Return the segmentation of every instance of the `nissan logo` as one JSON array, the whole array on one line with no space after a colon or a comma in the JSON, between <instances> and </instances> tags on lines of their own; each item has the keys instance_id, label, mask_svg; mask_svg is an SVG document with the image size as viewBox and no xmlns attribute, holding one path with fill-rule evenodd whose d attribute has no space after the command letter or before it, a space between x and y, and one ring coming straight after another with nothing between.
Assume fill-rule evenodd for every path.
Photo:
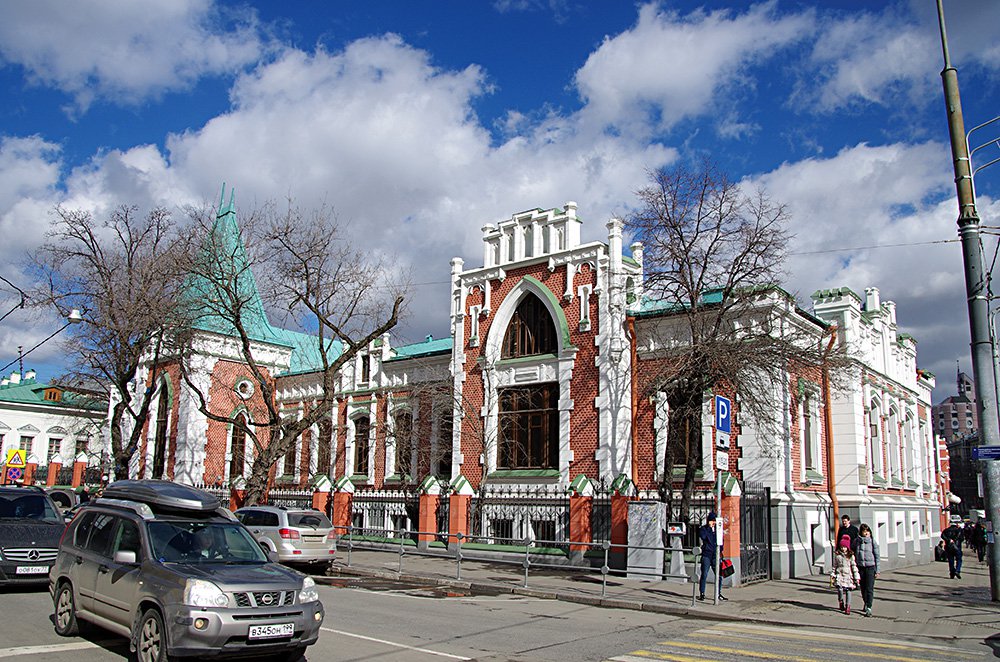
<instances>
[{"instance_id":1,"label":"nissan logo","mask_svg":"<svg viewBox=\"0 0 1000 662\"><path fill-rule=\"evenodd\" d=\"M27 557L29 561L36 561L40 558L40 554L37 549L32 549L28 551Z\"/></svg>"},{"instance_id":2,"label":"nissan logo","mask_svg":"<svg viewBox=\"0 0 1000 662\"><path fill-rule=\"evenodd\" d=\"M263 605L268 606L272 604L274 600L273 594L268 593L268 594L263 595L261 601Z\"/></svg>"}]
</instances>

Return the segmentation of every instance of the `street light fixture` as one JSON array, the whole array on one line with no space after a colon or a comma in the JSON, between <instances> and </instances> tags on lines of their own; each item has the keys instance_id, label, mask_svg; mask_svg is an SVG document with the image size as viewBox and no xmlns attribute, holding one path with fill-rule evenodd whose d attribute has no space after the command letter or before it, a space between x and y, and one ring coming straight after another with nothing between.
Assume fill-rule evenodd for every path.
<instances>
[{"instance_id":1,"label":"street light fixture","mask_svg":"<svg viewBox=\"0 0 1000 662\"><path fill-rule=\"evenodd\" d=\"M25 352L19 352L19 357L11 361L0 369L0 374L16 363L21 363L23 358L72 325L77 324L83 321L83 317L81 313L78 309L72 309L66 319L66 323L61 327L47 337ZM23 363L19 367L23 372Z\"/></svg>"}]
</instances>

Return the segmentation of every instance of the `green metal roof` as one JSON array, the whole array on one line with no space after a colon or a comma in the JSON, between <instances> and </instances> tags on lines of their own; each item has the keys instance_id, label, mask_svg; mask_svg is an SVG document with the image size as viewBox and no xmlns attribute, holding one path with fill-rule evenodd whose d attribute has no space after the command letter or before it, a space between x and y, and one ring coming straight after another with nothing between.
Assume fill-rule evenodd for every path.
<instances>
[{"instance_id":1,"label":"green metal roof","mask_svg":"<svg viewBox=\"0 0 1000 662\"><path fill-rule=\"evenodd\" d=\"M390 361L397 360L409 359L437 354L449 353L453 347L453 340L451 337L438 340L429 335L424 341L417 343L396 347L393 348L393 357L389 359Z\"/></svg>"},{"instance_id":2,"label":"green metal roof","mask_svg":"<svg viewBox=\"0 0 1000 662\"><path fill-rule=\"evenodd\" d=\"M269 321L250 265L250 261L241 239L235 209L235 191L232 189L229 203L225 204L225 184L217 215L210 236L205 242L203 251L219 251L222 255L231 257L231 263L218 265L227 271L220 276L236 278L235 292L243 304L242 322L251 340L285 347L292 350L289 373L309 372L322 369L322 365L318 337L273 326ZM238 335L233 324L206 305L193 325L197 329L231 337ZM214 294L214 287L208 280L198 274L189 278L185 288L188 297L195 301L210 301ZM342 354L342 343L336 340L326 340L328 361L334 360Z\"/></svg>"},{"instance_id":3,"label":"green metal roof","mask_svg":"<svg viewBox=\"0 0 1000 662\"><path fill-rule=\"evenodd\" d=\"M66 390L60 386L38 382L33 378L24 380L17 384L0 385L0 402L41 405L60 408L70 408L100 411L106 410L108 404L97 397ZM57 401L44 399L44 392L50 388L59 388L62 392L61 400Z\"/></svg>"}]
</instances>

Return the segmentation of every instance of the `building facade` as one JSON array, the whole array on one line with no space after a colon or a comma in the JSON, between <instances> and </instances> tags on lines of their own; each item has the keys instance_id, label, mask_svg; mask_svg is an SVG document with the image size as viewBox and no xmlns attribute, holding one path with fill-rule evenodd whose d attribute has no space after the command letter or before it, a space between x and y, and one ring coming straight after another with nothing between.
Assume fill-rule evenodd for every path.
<instances>
[{"instance_id":1,"label":"building facade","mask_svg":"<svg viewBox=\"0 0 1000 662\"><path fill-rule=\"evenodd\" d=\"M670 403L659 380L664 362L684 349L676 311L650 300L644 291L642 244L623 248L622 223L615 218L606 223L607 241L584 242L575 202L559 208L528 210L482 228L482 264L468 268L460 258L451 260L451 337L395 346L389 333L375 340L338 372L334 411L305 432L272 469L273 484L308 486L321 477L349 490L389 490L434 481L442 490L472 491L484 496L502 490L531 490L536 498L560 499L583 483L625 486L621 492L640 498L660 498L680 488L676 467L668 476L665 458L678 437L671 427ZM718 461L712 414L713 393L726 394L734 401L735 422L722 476L726 496L739 502L741 493L753 489L770 515L766 541L773 578L826 572L831 562L834 513L843 512L870 523L882 546L885 568L929 560L940 528L940 452L934 440L929 397L934 378L916 367L916 341L897 330L894 305L872 288L863 298L846 289L816 292L810 314L778 287L755 294L752 316L775 321L818 344L834 337L851 355L856 373L836 392L820 368L790 366L769 391L775 420L754 421L740 414L740 396L722 385L705 394L697 441L686 457L695 463L696 489L710 500ZM135 389L155 388L154 407L132 475L211 485L235 484L246 475L256 451L231 420L262 410L262 396L233 340L222 327L202 327L190 384L182 382L171 364L147 365ZM276 401L288 416L303 416L323 393L318 364L305 335L271 327L261 305L250 325L256 353L273 382ZM533 516L485 518L483 533L515 539L568 540L568 526L560 516L541 511ZM737 505L726 515L736 536L744 509ZM218 225L235 227L235 211L220 207ZM207 417L198 410L203 397L216 417Z\"/></svg>"}]
</instances>

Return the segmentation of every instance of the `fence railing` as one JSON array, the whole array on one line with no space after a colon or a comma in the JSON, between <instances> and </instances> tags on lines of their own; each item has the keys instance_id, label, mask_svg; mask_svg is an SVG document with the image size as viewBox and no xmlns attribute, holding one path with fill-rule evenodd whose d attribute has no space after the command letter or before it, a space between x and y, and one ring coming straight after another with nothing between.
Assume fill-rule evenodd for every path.
<instances>
[{"instance_id":1,"label":"fence railing","mask_svg":"<svg viewBox=\"0 0 1000 662\"><path fill-rule=\"evenodd\" d=\"M643 576L664 579L683 579L692 583L692 606L696 605L696 591L698 586L701 549L697 547L673 548L658 546L619 545L604 541L600 542L559 540L527 540L505 539L503 544L508 553L504 555L475 553L483 548L478 543L496 544L496 536L485 538L458 533L446 536L448 544L422 548L413 541L420 537L440 536L439 532L431 532L403 529L375 529L371 527L358 528L351 525L337 543L341 554L346 550L346 566L351 567L353 549L377 550L396 554L398 558L397 573L402 574L405 556L431 556L455 561L455 580L462 580L462 562L497 563L519 565L523 568L522 587L528 588L532 569L567 570L566 564L553 563L544 550L570 546L596 551L604 560L600 567L572 566L573 572L601 574L601 597L607 597L607 575ZM616 552L627 555L630 549L664 552L664 564L660 571L644 569L615 570L609 566L609 556ZM673 574L664 568L677 565L670 562L670 554L679 554L683 560L680 566L691 570Z\"/></svg>"},{"instance_id":2,"label":"fence railing","mask_svg":"<svg viewBox=\"0 0 1000 662\"><path fill-rule=\"evenodd\" d=\"M267 493L267 504L273 506L283 506L287 508L295 508L308 509L312 507L313 499L313 490L306 488L271 488Z\"/></svg>"}]
</instances>

